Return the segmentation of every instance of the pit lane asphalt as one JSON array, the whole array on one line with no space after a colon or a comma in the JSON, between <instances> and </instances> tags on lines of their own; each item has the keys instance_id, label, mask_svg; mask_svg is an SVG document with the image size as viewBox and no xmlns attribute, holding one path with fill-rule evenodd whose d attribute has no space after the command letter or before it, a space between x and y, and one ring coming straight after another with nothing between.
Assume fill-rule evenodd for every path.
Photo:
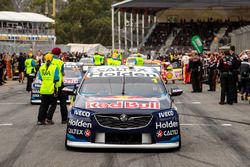
<instances>
[{"instance_id":1,"label":"pit lane asphalt","mask_svg":"<svg viewBox=\"0 0 250 167\"><path fill-rule=\"evenodd\" d=\"M9 81L8 84L0 87L0 167L70 167L78 167L82 166L87 167L125 167L130 166L147 167L174 167L172 166L199 167L203 166L212 167L237 167L250 166L250 106L247 102L243 102L239 100L238 104L232 106L226 105L218 105L219 97L219 90L216 92L206 92L207 87L204 85L204 93L190 93L191 85L177 85L184 90L184 95L174 98L180 115L182 139L182 149L179 151L168 151L164 152L150 151L145 152L141 150L125 152L123 150L109 151L100 150L96 151L86 151L82 150L68 151L64 148L65 125L60 124L60 118L59 105L56 111L54 119L56 125L48 126L37 126L36 121L39 105L30 105L29 102L30 95L25 91L25 83L23 85L13 81Z\"/></svg>"}]
</instances>

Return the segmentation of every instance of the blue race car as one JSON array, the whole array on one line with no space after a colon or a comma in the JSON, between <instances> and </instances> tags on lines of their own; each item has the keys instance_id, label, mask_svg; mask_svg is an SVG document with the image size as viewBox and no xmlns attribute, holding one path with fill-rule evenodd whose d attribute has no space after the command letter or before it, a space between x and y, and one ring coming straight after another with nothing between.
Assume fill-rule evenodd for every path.
<instances>
[{"instance_id":1,"label":"blue race car","mask_svg":"<svg viewBox=\"0 0 250 167\"><path fill-rule=\"evenodd\" d=\"M100 66L98 67L92 67L86 74L77 90L65 88L63 91L69 95L76 95L75 99L68 114L68 120L66 133L65 146L67 149L75 147L84 148L122 148L127 149L131 148L150 149L163 149L172 148L181 149L181 135L180 131L179 118L176 107L171 100L170 94L161 78L160 74L153 68L148 67L106 66ZM178 95L183 92L175 88L172 95Z\"/></svg>"},{"instance_id":2,"label":"blue race car","mask_svg":"<svg viewBox=\"0 0 250 167\"><path fill-rule=\"evenodd\" d=\"M81 81L83 77L82 64L80 63L70 62L66 62L64 66L64 74L65 72L64 81L64 87L72 88L73 87L76 85L80 84ZM41 99L40 90L41 82L38 78L38 74L32 84L32 87L30 103L33 104L39 104L41 103ZM70 96L68 96L67 101L67 103L70 103Z\"/></svg>"}]
</instances>

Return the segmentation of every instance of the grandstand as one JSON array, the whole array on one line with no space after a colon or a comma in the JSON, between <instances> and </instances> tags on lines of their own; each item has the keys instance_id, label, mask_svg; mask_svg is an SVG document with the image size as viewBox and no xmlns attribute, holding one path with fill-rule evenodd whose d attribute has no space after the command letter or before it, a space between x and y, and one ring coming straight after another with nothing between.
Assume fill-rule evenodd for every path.
<instances>
[{"instance_id":1,"label":"grandstand","mask_svg":"<svg viewBox=\"0 0 250 167\"><path fill-rule=\"evenodd\" d=\"M31 47L34 51L36 48L36 46L40 45L39 49L40 48L44 48L45 50L49 50L55 45L56 39L54 27L55 21L52 19L40 14L34 13L18 12L0 11L0 47L1 51L7 52L11 52L28 51Z\"/></svg>"},{"instance_id":2,"label":"grandstand","mask_svg":"<svg viewBox=\"0 0 250 167\"><path fill-rule=\"evenodd\" d=\"M112 5L112 44L113 48L125 49L125 50L137 48L141 50L146 49L150 50L154 49L163 53L167 51L171 48L171 50L190 49L191 48L191 37L194 35L199 35L203 40L205 49L213 51L217 50L221 46L226 45L231 42L229 34L234 30L240 27L245 26L250 24L250 0L244 0L176 0L126 0Z\"/></svg>"}]
</instances>

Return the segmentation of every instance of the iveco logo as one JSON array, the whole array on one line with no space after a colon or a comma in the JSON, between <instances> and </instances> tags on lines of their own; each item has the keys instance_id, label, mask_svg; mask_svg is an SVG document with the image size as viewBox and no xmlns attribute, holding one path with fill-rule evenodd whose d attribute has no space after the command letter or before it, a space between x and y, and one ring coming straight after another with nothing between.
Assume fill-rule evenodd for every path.
<instances>
[{"instance_id":1,"label":"iveco logo","mask_svg":"<svg viewBox=\"0 0 250 167\"><path fill-rule=\"evenodd\" d=\"M121 116L120 114L120 119L122 122L126 122L128 120L128 116L126 114L122 114Z\"/></svg>"}]
</instances>

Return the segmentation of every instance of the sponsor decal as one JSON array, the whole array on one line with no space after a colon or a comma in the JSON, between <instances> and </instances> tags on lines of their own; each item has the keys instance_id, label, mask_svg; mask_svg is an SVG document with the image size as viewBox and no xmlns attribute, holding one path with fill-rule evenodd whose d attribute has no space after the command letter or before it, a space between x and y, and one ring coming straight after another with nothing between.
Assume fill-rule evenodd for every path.
<instances>
[{"instance_id":1,"label":"sponsor decal","mask_svg":"<svg viewBox=\"0 0 250 167\"><path fill-rule=\"evenodd\" d=\"M84 132L84 134L86 137L90 137L91 135L91 131L88 129L87 128Z\"/></svg>"},{"instance_id":2,"label":"sponsor decal","mask_svg":"<svg viewBox=\"0 0 250 167\"><path fill-rule=\"evenodd\" d=\"M73 112L74 115L78 116L85 117L89 118L91 114L89 114L91 113L87 111L74 109Z\"/></svg>"},{"instance_id":3,"label":"sponsor decal","mask_svg":"<svg viewBox=\"0 0 250 167\"><path fill-rule=\"evenodd\" d=\"M32 97L41 97L41 95L39 94L32 94Z\"/></svg>"},{"instance_id":4,"label":"sponsor decal","mask_svg":"<svg viewBox=\"0 0 250 167\"><path fill-rule=\"evenodd\" d=\"M92 124L84 121L82 120L77 120L69 119L68 124L71 126L81 127L88 128L92 128Z\"/></svg>"},{"instance_id":5,"label":"sponsor decal","mask_svg":"<svg viewBox=\"0 0 250 167\"><path fill-rule=\"evenodd\" d=\"M160 102L150 102L146 103L130 102L125 102L125 107L123 108L134 109L139 109L137 108L142 109L160 109Z\"/></svg>"},{"instance_id":6,"label":"sponsor decal","mask_svg":"<svg viewBox=\"0 0 250 167\"><path fill-rule=\"evenodd\" d=\"M78 79L64 79L64 83L67 84L74 84L78 83Z\"/></svg>"},{"instance_id":7,"label":"sponsor decal","mask_svg":"<svg viewBox=\"0 0 250 167\"><path fill-rule=\"evenodd\" d=\"M126 102L121 101L117 101L117 102L108 103L104 102L87 102L85 103L85 107L86 109L97 108L107 108L118 109L122 108L133 109L160 109L160 102L147 102L143 103L135 102L130 102L126 101Z\"/></svg>"},{"instance_id":8,"label":"sponsor decal","mask_svg":"<svg viewBox=\"0 0 250 167\"><path fill-rule=\"evenodd\" d=\"M130 77L157 77L158 75L157 73L149 72L133 72L135 71L125 72L116 71L114 72L92 72L88 73L87 77L121 77L125 76Z\"/></svg>"},{"instance_id":9,"label":"sponsor decal","mask_svg":"<svg viewBox=\"0 0 250 167\"><path fill-rule=\"evenodd\" d=\"M178 122L172 121L166 121L164 122L156 122L156 129L163 129L170 128L174 128L178 127Z\"/></svg>"},{"instance_id":10,"label":"sponsor decal","mask_svg":"<svg viewBox=\"0 0 250 167\"><path fill-rule=\"evenodd\" d=\"M171 109L170 111L166 111L158 113L159 118L165 118L174 116L174 113Z\"/></svg>"},{"instance_id":11,"label":"sponsor decal","mask_svg":"<svg viewBox=\"0 0 250 167\"><path fill-rule=\"evenodd\" d=\"M162 130L158 130L156 133L157 138L161 138L163 135L163 131Z\"/></svg>"},{"instance_id":12,"label":"sponsor decal","mask_svg":"<svg viewBox=\"0 0 250 167\"><path fill-rule=\"evenodd\" d=\"M84 131L79 129L74 129L68 128L68 133L73 134L79 135L83 135L84 133Z\"/></svg>"},{"instance_id":13,"label":"sponsor decal","mask_svg":"<svg viewBox=\"0 0 250 167\"><path fill-rule=\"evenodd\" d=\"M164 136L169 136L178 135L178 130L165 130L167 131L158 130L156 133L156 137L158 138L162 138Z\"/></svg>"}]
</instances>

